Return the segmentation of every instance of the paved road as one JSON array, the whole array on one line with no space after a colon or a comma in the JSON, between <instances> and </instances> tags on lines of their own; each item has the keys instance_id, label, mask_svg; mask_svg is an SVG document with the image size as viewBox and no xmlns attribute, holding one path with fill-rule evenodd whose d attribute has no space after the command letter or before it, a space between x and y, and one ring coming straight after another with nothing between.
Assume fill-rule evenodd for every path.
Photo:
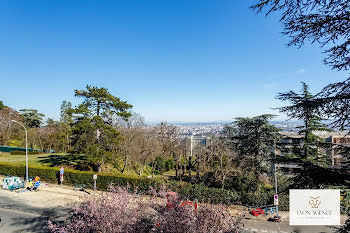
<instances>
[{"instance_id":1,"label":"paved road","mask_svg":"<svg viewBox=\"0 0 350 233\"><path fill-rule=\"evenodd\" d=\"M245 222L245 227L244 225L245 230L241 233L255 232L268 233L289 233L293 232L300 233L331 233L335 232L336 228L331 226L291 226L289 225L289 221L287 219L283 219L280 223L264 221L262 220L256 221L253 219L248 217Z\"/></svg>"},{"instance_id":2,"label":"paved road","mask_svg":"<svg viewBox=\"0 0 350 233\"><path fill-rule=\"evenodd\" d=\"M69 210L68 208L60 207L54 207L49 205L48 197L41 199L41 205L39 205L38 199L36 203L33 196L28 196L25 200L23 195L14 193L9 194L10 191L0 190L0 218L1 216L0 229L0 233L43 232L49 232L45 228L47 219L56 222L62 222L66 216ZM245 229L242 233L252 232L273 233L308 232L306 233L334 232L334 228L325 226L307 226L295 227L289 226L288 219L284 219L281 223L266 222L266 218L259 219L248 215L245 220ZM36 205L27 205L24 200L30 201ZM51 192L46 195L52 196ZM29 195L36 195L35 192ZM40 206L40 208L35 206Z\"/></svg>"},{"instance_id":3,"label":"paved road","mask_svg":"<svg viewBox=\"0 0 350 233\"><path fill-rule=\"evenodd\" d=\"M67 217L68 209L60 208L36 208L31 206L25 205L17 201L12 200L6 197L0 196L0 215L1 219L0 226L0 233L10 233L43 232L49 232L46 228L46 220L61 222L66 215Z\"/></svg>"}]
</instances>

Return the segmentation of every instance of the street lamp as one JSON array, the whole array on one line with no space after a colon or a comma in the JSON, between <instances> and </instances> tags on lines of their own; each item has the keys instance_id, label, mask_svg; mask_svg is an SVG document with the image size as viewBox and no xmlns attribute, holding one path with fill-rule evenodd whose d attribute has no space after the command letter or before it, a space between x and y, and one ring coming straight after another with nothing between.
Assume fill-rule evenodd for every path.
<instances>
[{"instance_id":1,"label":"street lamp","mask_svg":"<svg viewBox=\"0 0 350 233\"><path fill-rule=\"evenodd\" d=\"M20 125L24 128L26 136L26 184L28 181L28 153L27 138L27 131L25 126L21 123L14 120L11 121L17 123Z\"/></svg>"},{"instance_id":2,"label":"street lamp","mask_svg":"<svg viewBox=\"0 0 350 233\"><path fill-rule=\"evenodd\" d=\"M275 183L274 181L275 185L275 194L278 198L277 180L277 165L276 167L277 157L276 152L277 148L276 144L277 144L276 140L278 139L274 138L274 146L273 150L274 154L274 173ZM278 204L279 204L278 202L276 206L277 210L277 214L278 212Z\"/></svg>"}]
</instances>

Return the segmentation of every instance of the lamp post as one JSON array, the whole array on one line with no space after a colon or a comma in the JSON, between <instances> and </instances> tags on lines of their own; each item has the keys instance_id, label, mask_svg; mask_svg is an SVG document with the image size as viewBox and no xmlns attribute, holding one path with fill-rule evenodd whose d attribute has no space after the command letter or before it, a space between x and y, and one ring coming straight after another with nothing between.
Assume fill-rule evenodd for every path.
<instances>
[{"instance_id":1,"label":"lamp post","mask_svg":"<svg viewBox=\"0 0 350 233\"><path fill-rule=\"evenodd\" d=\"M274 181L275 185L275 194L278 198L277 180L277 168L276 164L277 160L276 149L277 149L276 144L277 144L276 139L275 137L274 142L274 146L273 150L274 154L274 173L275 183ZM277 212L277 214L279 210L278 209L278 202L276 206Z\"/></svg>"},{"instance_id":2,"label":"lamp post","mask_svg":"<svg viewBox=\"0 0 350 233\"><path fill-rule=\"evenodd\" d=\"M14 120L11 121L17 123L20 125L24 128L26 137L26 183L28 183L28 153L27 138L27 131L25 126L21 123Z\"/></svg>"}]
</instances>

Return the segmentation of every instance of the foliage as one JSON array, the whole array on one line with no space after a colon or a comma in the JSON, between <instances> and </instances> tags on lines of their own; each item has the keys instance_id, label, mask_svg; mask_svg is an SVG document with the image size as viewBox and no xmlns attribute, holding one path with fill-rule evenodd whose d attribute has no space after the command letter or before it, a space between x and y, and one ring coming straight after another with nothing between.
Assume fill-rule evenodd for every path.
<instances>
[{"instance_id":1,"label":"foliage","mask_svg":"<svg viewBox=\"0 0 350 233\"><path fill-rule=\"evenodd\" d=\"M78 153L85 153L88 157L89 162L96 164L99 172L102 171L102 165L110 160L116 152L121 139L116 128L112 126L113 115L119 116L126 120L132 115L127 110L133 106L124 101L123 101L109 93L106 88L102 88L92 87L88 85L85 90L75 90L75 96L84 98L83 102L72 111L75 113L75 121L73 125L72 138L73 136L72 144L74 148L73 152Z\"/></svg>"},{"instance_id":2,"label":"foliage","mask_svg":"<svg viewBox=\"0 0 350 233\"><path fill-rule=\"evenodd\" d=\"M320 153L319 149L322 145L321 146L322 141L320 137L317 136L313 133L316 131L332 131L321 122L322 118L322 114L319 109L317 104L315 104L315 99L313 95L309 92L309 88L306 83L302 83L302 92L299 94L292 91L287 92L278 94L277 98L283 101L288 101L292 104L290 105L279 108L280 112L285 113L289 117L295 119L302 120L304 126L300 127L299 134L304 135L303 146L303 153L301 156L302 158L310 160L316 160L320 157Z\"/></svg>"},{"instance_id":3,"label":"foliage","mask_svg":"<svg viewBox=\"0 0 350 233\"><path fill-rule=\"evenodd\" d=\"M43 120L44 114L38 112L38 110L30 109L22 109L18 111L20 111L20 115L25 125L29 127L30 128L39 128L41 125Z\"/></svg>"},{"instance_id":4,"label":"foliage","mask_svg":"<svg viewBox=\"0 0 350 233\"><path fill-rule=\"evenodd\" d=\"M75 96L84 98L83 103L76 108L77 113L82 113L89 114L93 116L98 116L102 115L102 118L107 118L111 117L111 114L116 114L124 119L128 119L131 115L127 110L133 107L125 101L121 101L118 97L116 97L109 93L107 89L105 88L92 87L87 85L85 90L75 90Z\"/></svg>"},{"instance_id":5,"label":"foliage","mask_svg":"<svg viewBox=\"0 0 350 233\"><path fill-rule=\"evenodd\" d=\"M174 168L175 164L174 158L170 157L167 159L163 158L165 157L158 156L155 160L155 169L160 172L163 172L168 171Z\"/></svg>"},{"instance_id":6,"label":"foliage","mask_svg":"<svg viewBox=\"0 0 350 233\"><path fill-rule=\"evenodd\" d=\"M234 217L231 215L228 209L222 206L215 206L207 204L203 204L198 209L196 214L191 206L179 207L183 200L178 196L172 199L175 208L168 209L165 204L164 193L154 193L154 195L146 199L138 196L134 193L130 193L126 188L110 186L110 192L88 198L82 203L76 204L68 219L64 222L63 226L56 225L48 221L48 226L51 232L113 232L131 232L138 232L142 233L155 232L179 233L188 232L204 233L215 232L235 232L241 227L241 223L242 216ZM163 200L156 197L160 195L163 196Z\"/></svg>"},{"instance_id":7,"label":"foliage","mask_svg":"<svg viewBox=\"0 0 350 233\"><path fill-rule=\"evenodd\" d=\"M18 147L22 146L22 141L14 139L10 140L7 142L8 147L9 146L14 147Z\"/></svg>"},{"instance_id":8,"label":"foliage","mask_svg":"<svg viewBox=\"0 0 350 233\"><path fill-rule=\"evenodd\" d=\"M207 159L202 158L202 162L204 162L204 166L206 166L206 170L202 179L206 180L208 186L212 185L212 186L224 188L227 183L236 173L238 169L237 163L240 158L238 154L229 146L223 138L212 138L209 145L204 149L205 156Z\"/></svg>"},{"instance_id":9,"label":"foliage","mask_svg":"<svg viewBox=\"0 0 350 233\"><path fill-rule=\"evenodd\" d=\"M313 0L306 1L292 0L257 0L257 4L251 7L259 14L265 9L268 15L274 12L282 12L280 20L284 26L284 34L288 35L291 39L287 46L295 45L299 47L303 46L306 40L312 43L319 43L323 48L327 48L324 52L328 55L324 60L325 65L330 65L333 69L346 71L350 69L350 32L349 27L350 2L347 0L325 1ZM344 81L327 85L322 91L317 94L314 104L317 104L319 108L328 118L333 119L333 127L344 131L350 127L350 92L350 77Z\"/></svg>"},{"instance_id":10,"label":"foliage","mask_svg":"<svg viewBox=\"0 0 350 233\"><path fill-rule=\"evenodd\" d=\"M311 0L305 1L295 0L258 0L256 5L251 7L258 13L266 9L267 11L267 15L274 12L282 12L280 21L283 23L284 29L283 34L288 35L290 38L289 46L295 45L300 47L304 45L305 41L309 41L312 43L318 43L323 47L327 48L324 52L328 55L324 60L325 64L330 65L333 69L342 70L348 70L350 67L350 29L349 31L350 25L349 17L350 11L350 2L346 0L327 1Z\"/></svg>"},{"instance_id":11,"label":"foliage","mask_svg":"<svg viewBox=\"0 0 350 233\"><path fill-rule=\"evenodd\" d=\"M229 126L225 127L223 134L226 139L228 143L240 156L236 161L239 163L237 167L242 167L250 170L254 170L260 174L262 167L262 162L270 161L271 157L271 150L274 146L278 138L279 138L278 129L269 123L269 120L275 116L268 114L263 115L250 118L236 118L235 122L233 122L233 126Z\"/></svg>"},{"instance_id":12,"label":"foliage","mask_svg":"<svg viewBox=\"0 0 350 233\"><path fill-rule=\"evenodd\" d=\"M171 184L170 184L169 188L178 192L183 196L188 199L193 200L197 199L200 202L202 202L214 204L224 204L228 205L233 204L237 204L239 197L238 193L234 191L231 191L226 189L212 188L208 187L203 184L173 183Z\"/></svg>"},{"instance_id":13,"label":"foliage","mask_svg":"<svg viewBox=\"0 0 350 233\"><path fill-rule=\"evenodd\" d=\"M342 82L334 83L335 84L330 84L325 87L316 95L316 99L315 101L324 115L328 118L333 120L331 126L336 129L342 130L346 130L350 128L350 78Z\"/></svg>"},{"instance_id":14,"label":"foliage","mask_svg":"<svg viewBox=\"0 0 350 233\"><path fill-rule=\"evenodd\" d=\"M100 190L106 190L111 183L118 184L125 186L128 184L132 185L132 187L139 187L139 190L148 190L148 187L152 185L156 187L161 185L162 181L158 180L126 175L118 175L106 173L98 174L97 187ZM69 184L73 185L76 183L81 184L85 184L89 187L93 187L93 181L92 176L96 173L85 171L80 171L68 169L65 169L64 178L64 184ZM59 183L59 167L33 166L29 166L29 176L40 176L42 180L52 183ZM25 166L16 164L4 163L0 163L0 174L5 175L13 175L23 177L25 176Z\"/></svg>"},{"instance_id":15,"label":"foliage","mask_svg":"<svg viewBox=\"0 0 350 233\"><path fill-rule=\"evenodd\" d=\"M4 105L3 101L0 101L0 110L1 110L7 107L8 106Z\"/></svg>"}]
</instances>

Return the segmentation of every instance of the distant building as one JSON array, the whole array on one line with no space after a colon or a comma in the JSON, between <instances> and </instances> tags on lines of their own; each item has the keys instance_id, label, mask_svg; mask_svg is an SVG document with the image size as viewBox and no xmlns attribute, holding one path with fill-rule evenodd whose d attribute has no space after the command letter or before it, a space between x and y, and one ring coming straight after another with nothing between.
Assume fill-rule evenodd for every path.
<instances>
[{"instance_id":1,"label":"distant building","mask_svg":"<svg viewBox=\"0 0 350 233\"><path fill-rule=\"evenodd\" d=\"M209 140L210 138L203 136L196 135L192 135L191 138L192 143L193 147L197 146L198 145L207 146L209 144Z\"/></svg>"},{"instance_id":2,"label":"distant building","mask_svg":"<svg viewBox=\"0 0 350 233\"><path fill-rule=\"evenodd\" d=\"M191 136L192 144L194 146L201 145L206 146L207 144L207 138L203 136L193 135L195 136Z\"/></svg>"},{"instance_id":3,"label":"distant building","mask_svg":"<svg viewBox=\"0 0 350 233\"><path fill-rule=\"evenodd\" d=\"M323 139L325 143L331 143L331 147L327 149L320 149L319 152L326 155L326 159L330 164L329 166L333 168L340 168L345 161L344 160L343 152L342 147L346 146L350 148L350 135L346 132L321 132L315 132L313 133ZM276 155L287 157L292 157L296 155L300 155L304 144L303 140L304 136L303 134L299 134L295 132L282 132L282 137L276 147L275 151ZM290 173L295 173L301 168L296 164L289 163L287 164L277 164L276 167L285 172Z\"/></svg>"},{"instance_id":4,"label":"distant building","mask_svg":"<svg viewBox=\"0 0 350 233\"><path fill-rule=\"evenodd\" d=\"M346 133L342 133L338 132L332 134L328 137L326 138L326 142L332 143L332 148L327 150L326 155L330 158L331 162L332 167L341 167L343 162L345 162L344 159L343 152L342 148L345 146L350 148L350 135Z\"/></svg>"}]
</instances>

